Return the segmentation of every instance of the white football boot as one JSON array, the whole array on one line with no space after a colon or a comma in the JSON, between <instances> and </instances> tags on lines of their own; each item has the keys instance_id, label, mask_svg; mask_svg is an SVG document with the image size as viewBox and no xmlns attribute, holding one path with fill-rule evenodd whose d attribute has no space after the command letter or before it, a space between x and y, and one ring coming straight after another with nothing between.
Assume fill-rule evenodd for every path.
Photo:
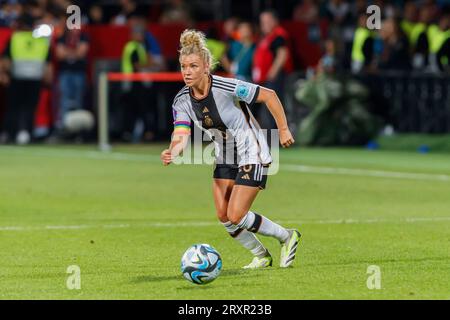
<instances>
[{"instance_id":1,"label":"white football boot","mask_svg":"<svg viewBox=\"0 0 450 320\"><path fill-rule=\"evenodd\" d=\"M280 263L280 267L285 268L290 266L293 262L295 258L297 248L300 241L301 234L296 230L288 230L290 234L290 235L286 242L282 244L281 253Z\"/></svg>"},{"instance_id":2,"label":"white football boot","mask_svg":"<svg viewBox=\"0 0 450 320\"><path fill-rule=\"evenodd\" d=\"M273 261L272 256L268 253L269 254L262 258L256 257L254 257L251 263L243 267L243 269L256 269L268 267L272 266Z\"/></svg>"}]
</instances>

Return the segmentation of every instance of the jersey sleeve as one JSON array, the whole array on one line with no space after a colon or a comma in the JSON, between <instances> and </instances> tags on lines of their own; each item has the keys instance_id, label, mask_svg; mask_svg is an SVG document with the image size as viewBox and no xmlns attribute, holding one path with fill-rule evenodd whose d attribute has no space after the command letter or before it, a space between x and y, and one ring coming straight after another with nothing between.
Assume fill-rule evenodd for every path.
<instances>
[{"instance_id":1,"label":"jersey sleeve","mask_svg":"<svg viewBox=\"0 0 450 320\"><path fill-rule=\"evenodd\" d=\"M174 130L173 131L174 134L188 135L190 134L191 120L187 112L183 109L181 104L177 101L175 101L172 107L173 117Z\"/></svg>"},{"instance_id":2,"label":"jersey sleeve","mask_svg":"<svg viewBox=\"0 0 450 320\"><path fill-rule=\"evenodd\" d=\"M259 85L254 84L252 83L239 80L234 80L236 81L236 85L234 89L233 96L234 96L240 100L245 102L250 105L254 104L258 96L260 88Z\"/></svg>"}]
</instances>

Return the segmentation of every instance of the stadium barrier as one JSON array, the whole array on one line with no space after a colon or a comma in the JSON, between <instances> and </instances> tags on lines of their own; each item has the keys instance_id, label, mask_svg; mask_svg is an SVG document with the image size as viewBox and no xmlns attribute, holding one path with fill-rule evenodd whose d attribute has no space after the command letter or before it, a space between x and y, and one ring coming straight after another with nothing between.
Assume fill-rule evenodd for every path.
<instances>
[{"instance_id":1,"label":"stadium barrier","mask_svg":"<svg viewBox=\"0 0 450 320\"><path fill-rule=\"evenodd\" d=\"M442 74L412 73L393 72L384 72L378 75L365 75L359 79L368 86L372 93L372 97L378 98L378 102L382 108L386 108L387 121L391 123L397 132L412 133L450 133L450 76Z\"/></svg>"},{"instance_id":2,"label":"stadium barrier","mask_svg":"<svg viewBox=\"0 0 450 320\"><path fill-rule=\"evenodd\" d=\"M109 82L120 82L124 81L128 82L139 81L162 82L183 82L183 78L180 72L170 72L148 73L138 73L126 74L118 72L103 72L99 75L98 96L98 137L99 149L102 151L107 151L111 150L111 147L109 139L109 128L108 117L109 113L108 92Z\"/></svg>"},{"instance_id":3,"label":"stadium barrier","mask_svg":"<svg viewBox=\"0 0 450 320\"><path fill-rule=\"evenodd\" d=\"M409 73L388 71L375 74L354 76L350 74L340 74L356 78L370 90L370 96L371 112L382 117L387 124L391 124L396 132L403 133L450 133L450 76L441 74L431 74L415 72ZM306 80L305 73L294 73L286 81L287 88L286 92L285 103L289 108L294 130L302 120L309 112L309 107L301 104L295 98L295 93L301 82Z\"/></svg>"}]
</instances>

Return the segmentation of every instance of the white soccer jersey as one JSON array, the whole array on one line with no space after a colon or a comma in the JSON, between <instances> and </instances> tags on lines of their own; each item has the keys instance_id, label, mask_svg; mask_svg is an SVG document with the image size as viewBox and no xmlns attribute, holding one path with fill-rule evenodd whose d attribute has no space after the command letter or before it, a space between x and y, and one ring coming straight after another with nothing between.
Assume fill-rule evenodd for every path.
<instances>
[{"instance_id":1,"label":"white soccer jersey","mask_svg":"<svg viewBox=\"0 0 450 320\"><path fill-rule=\"evenodd\" d=\"M252 114L249 108L256 100L259 92L259 86L254 84L235 79L212 75L210 88L207 96L200 100L195 99L187 86L180 90L174 99L173 106L174 126L190 126L191 121L208 134L215 144L215 155L217 164L229 164L242 166L249 164L261 164L266 165L271 163L272 159L267 141L258 123Z\"/></svg>"}]
</instances>

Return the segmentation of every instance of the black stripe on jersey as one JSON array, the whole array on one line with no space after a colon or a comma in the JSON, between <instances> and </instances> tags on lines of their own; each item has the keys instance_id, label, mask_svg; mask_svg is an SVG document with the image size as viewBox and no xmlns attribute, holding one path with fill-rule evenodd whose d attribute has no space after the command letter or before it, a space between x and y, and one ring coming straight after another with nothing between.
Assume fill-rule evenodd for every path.
<instances>
[{"instance_id":1,"label":"black stripe on jersey","mask_svg":"<svg viewBox=\"0 0 450 320\"><path fill-rule=\"evenodd\" d=\"M213 82L221 84L227 86L231 87L235 87L236 85L237 84L229 81L224 81L220 79L215 78Z\"/></svg>"},{"instance_id":2,"label":"black stripe on jersey","mask_svg":"<svg viewBox=\"0 0 450 320\"><path fill-rule=\"evenodd\" d=\"M231 89L217 85L218 84L213 84L213 87L226 91L232 93L234 93L234 91L235 90Z\"/></svg>"},{"instance_id":3,"label":"black stripe on jersey","mask_svg":"<svg viewBox=\"0 0 450 320\"><path fill-rule=\"evenodd\" d=\"M179 97L189 92L189 88L186 86L178 92L174 99L175 100Z\"/></svg>"},{"instance_id":4,"label":"black stripe on jersey","mask_svg":"<svg viewBox=\"0 0 450 320\"><path fill-rule=\"evenodd\" d=\"M189 89L188 86L185 85L183 88L178 91L177 95L178 95Z\"/></svg>"},{"instance_id":5,"label":"black stripe on jersey","mask_svg":"<svg viewBox=\"0 0 450 320\"><path fill-rule=\"evenodd\" d=\"M236 84L222 81L220 80L215 79L214 83L233 90L236 88Z\"/></svg>"},{"instance_id":6,"label":"black stripe on jersey","mask_svg":"<svg viewBox=\"0 0 450 320\"><path fill-rule=\"evenodd\" d=\"M239 106L240 104L241 109L243 112L246 120L250 127L250 118L249 111L248 111L246 103L243 101L239 101Z\"/></svg>"},{"instance_id":7,"label":"black stripe on jersey","mask_svg":"<svg viewBox=\"0 0 450 320\"><path fill-rule=\"evenodd\" d=\"M214 81L220 83L221 83L234 87L236 86L236 83L230 80L215 78L214 77Z\"/></svg>"}]
</instances>

